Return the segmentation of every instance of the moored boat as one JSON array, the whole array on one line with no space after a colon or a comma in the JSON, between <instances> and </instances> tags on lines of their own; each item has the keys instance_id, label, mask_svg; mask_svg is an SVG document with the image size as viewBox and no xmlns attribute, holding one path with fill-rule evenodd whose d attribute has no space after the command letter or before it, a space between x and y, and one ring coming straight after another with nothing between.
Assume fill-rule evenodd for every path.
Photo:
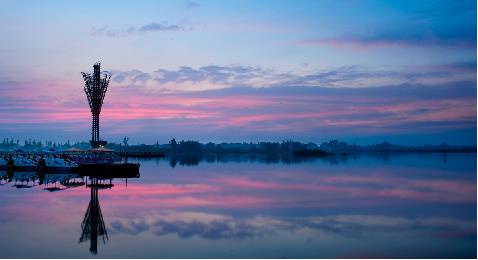
<instances>
[{"instance_id":1,"label":"moored boat","mask_svg":"<svg viewBox=\"0 0 478 260\"><path fill-rule=\"evenodd\" d=\"M25 156L14 156L16 157L12 158L13 162L13 170L30 171L36 171L38 168L38 162L37 162L30 158Z\"/></svg>"},{"instance_id":2,"label":"moored boat","mask_svg":"<svg viewBox=\"0 0 478 260\"><path fill-rule=\"evenodd\" d=\"M39 169L40 171L51 172L71 172L78 168L78 164L72 161L67 158L61 158L54 156L53 157L49 156L47 157L39 160Z\"/></svg>"}]
</instances>

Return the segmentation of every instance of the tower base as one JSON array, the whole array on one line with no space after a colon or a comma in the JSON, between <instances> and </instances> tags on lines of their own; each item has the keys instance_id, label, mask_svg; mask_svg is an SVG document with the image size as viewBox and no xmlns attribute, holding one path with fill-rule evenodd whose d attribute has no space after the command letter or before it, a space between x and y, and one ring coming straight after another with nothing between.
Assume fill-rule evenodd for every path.
<instances>
[{"instance_id":1,"label":"tower base","mask_svg":"<svg viewBox=\"0 0 478 260\"><path fill-rule=\"evenodd\" d=\"M108 141L99 140L101 141L90 141L90 142L92 149L98 148L102 148L106 146L107 142Z\"/></svg>"}]
</instances>

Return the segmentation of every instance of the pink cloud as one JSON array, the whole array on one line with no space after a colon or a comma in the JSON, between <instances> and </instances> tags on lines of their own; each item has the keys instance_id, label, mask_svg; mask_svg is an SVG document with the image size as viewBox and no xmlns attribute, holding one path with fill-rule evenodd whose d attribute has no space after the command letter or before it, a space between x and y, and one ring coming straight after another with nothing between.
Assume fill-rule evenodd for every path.
<instances>
[{"instance_id":1,"label":"pink cloud","mask_svg":"<svg viewBox=\"0 0 478 260\"><path fill-rule=\"evenodd\" d=\"M296 133L335 132L350 134L362 134L411 133L421 131L443 131L473 127L476 119L476 97L443 97L431 99L423 99L386 96L370 96L357 94L351 95L310 95L297 93L293 95L274 93L273 89L267 94L260 95L243 93L238 95L220 91L211 96L195 92L181 93L160 93L138 88L117 88L107 94L101 117L103 124L115 125L112 134L135 133L150 129L155 120L161 120L162 124L170 122L171 127L176 126L181 129L195 127L204 132L231 132L230 129L240 129L246 133L255 132L287 135ZM84 128L89 128L90 112L82 90L77 87L72 91L73 82L55 82L39 82L35 92L29 91L32 86L24 85L7 89L2 95L0 118L4 118L4 129L11 130L11 124L31 125L56 124L59 129L64 125L79 123ZM150 124L142 126L140 122L128 122L144 120ZM76 131L72 128L68 131Z\"/></svg>"}]
</instances>

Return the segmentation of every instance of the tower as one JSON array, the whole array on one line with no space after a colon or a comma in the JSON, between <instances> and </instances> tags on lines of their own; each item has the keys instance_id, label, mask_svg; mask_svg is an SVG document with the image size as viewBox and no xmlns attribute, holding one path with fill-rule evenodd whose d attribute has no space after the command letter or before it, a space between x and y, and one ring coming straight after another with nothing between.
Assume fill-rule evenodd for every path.
<instances>
[{"instance_id":1,"label":"tower","mask_svg":"<svg viewBox=\"0 0 478 260\"><path fill-rule=\"evenodd\" d=\"M100 62L98 62L93 65L93 76L89 73L82 72L83 77L85 82L84 90L86 94L92 115L92 138L90 142L93 149L105 146L107 142L100 139L99 134L99 117L101 110L104 98L106 93L111 75L110 73L105 71L101 72Z\"/></svg>"}]
</instances>

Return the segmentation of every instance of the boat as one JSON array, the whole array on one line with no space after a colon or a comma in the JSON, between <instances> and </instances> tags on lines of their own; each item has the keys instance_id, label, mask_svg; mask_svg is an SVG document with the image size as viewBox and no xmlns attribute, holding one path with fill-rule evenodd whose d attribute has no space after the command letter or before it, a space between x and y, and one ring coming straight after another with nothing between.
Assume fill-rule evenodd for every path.
<instances>
[{"instance_id":1,"label":"boat","mask_svg":"<svg viewBox=\"0 0 478 260\"><path fill-rule=\"evenodd\" d=\"M115 155L115 151L104 148L96 148L96 149L81 151L68 151L63 153L67 158L74 162L78 164L88 163L99 164L108 164L117 162L121 161L121 157Z\"/></svg>"},{"instance_id":2,"label":"boat","mask_svg":"<svg viewBox=\"0 0 478 260\"><path fill-rule=\"evenodd\" d=\"M7 166L8 164L8 160L6 158L0 157L0 166Z\"/></svg>"},{"instance_id":3,"label":"boat","mask_svg":"<svg viewBox=\"0 0 478 260\"><path fill-rule=\"evenodd\" d=\"M72 161L67 158L64 158L47 156L47 157L42 160L42 159L39 160L39 164L40 168L41 171L50 172L71 172L78 168L78 164Z\"/></svg>"},{"instance_id":4,"label":"boat","mask_svg":"<svg viewBox=\"0 0 478 260\"><path fill-rule=\"evenodd\" d=\"M13 170L30 171L36 171L38 168L38 162L34 161L34 160L29 158L25 156L14 156L14 158L12 158L13 162Z\"/></svg>"},{"instance_id":5,"label":"boat","mask_svg":"<svg viewBox=\"0 0 478 260\"><path fill-rule=\"evenodd\" d=\"M122 158L115 155L113 150L98 149L83 152L74 152L57 154L35 153L26 153L22 154L14 153L8 154L0 157L0 171L15 172L37 172L41 174L49 173L70 174L75 173L84 176L94 175L95 177L116 178L119 176L126 178L133 177L139 177L139 164L123 163L116 160Z\"/></svg>"}]
</instances>

